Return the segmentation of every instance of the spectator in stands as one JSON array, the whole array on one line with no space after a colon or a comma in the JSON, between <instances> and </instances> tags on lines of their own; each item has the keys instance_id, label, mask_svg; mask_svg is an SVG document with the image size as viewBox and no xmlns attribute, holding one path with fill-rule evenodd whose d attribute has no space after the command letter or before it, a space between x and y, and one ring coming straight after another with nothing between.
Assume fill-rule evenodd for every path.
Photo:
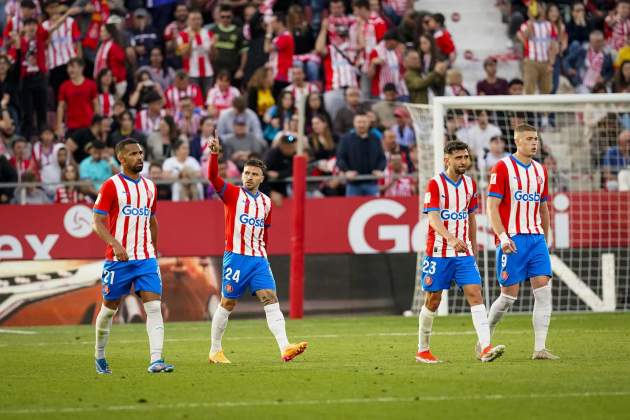
<instances>
[{"instance_id":1,"label":"spectator in stands","mask_svg":"<svg viewBox=\"0 0 630 420\"><path fill-rule=\"evenodd\" d=\"M18 182L22 182L22 178L25 173L31 170L32 166L30 151L28 147L28 141L22 137L17 137L12 141L11 146L12 155L9 160L9 162L16 172Z\"/></svg>"},{"instance_id":2,"label":"spectator in stands","mask_svg":"<svg viewBox=\"0 0 630 420\"><path fill-rule=\"evenodd\" d=\"M166 49L167 62L172 65L178 67L181 65L181 61L176 56L176 44L179 33L185 31L187 23L187 19L189 11L186 3L178 3L175 9L174 14L175 20L169 23L164 30L163 39ZM166 90L167 86L162 87Z\"/></svg>"},{"instance_id":3,"label":"spectator in stands","mask_svg":"<svg viewBox=\"0 0 630 420\"><path fill-rule=\"evenodd\" d=\"M383 127L388 128L396 123L394 112L397 106L396 100L398 95L396 87L393 83L387 83L383 88L383 92L384 96L382 101L377 101L372 105L371 109L376 115L378 120Z\"/></svg>"},{"instance_id":4,"label":"spectator in stands","mask_svg":"<svg viewBox=\"0 0 630 420\"><path fill-rule=\"evenodd\" d=\"M408 94L403 75L403 57L399 41L398 36L395 30L390 30L384 36L382 41L378 43L369 56L369 65L368 76L372 81L371 95L375 98L384 98L384 86L389 83L394 84L397 91L397 96L404 100L408 99Z\"/></svg>"},{"instance_id":5,"label":"spectator in stands","mask_svg":"<svg viewBox=\"0 0 630 420\"><path fill-rule=\"evenodd\" d=\"M64 138L67 130L70 135L80 129L89 127L91 123L96 109L98 109L98 94L95 82L83 76L84 62L79 58L74 57L68 61L67 70L70 79L62 83L59 92L56 119L57 124L56 133L60 138Z\"/></svg>"},{"instance_id":6,"label":"spectator in stands","mask_svg":"<svg viewBox=\"0 0 630 420\"><path fill-rule=\"evenodd\" d=\"M212 117L206 115L201 118L200 123L200 128L199 133L190 140L190 155L203 164L208 153L207 145L210 137L213 136L216 128L215 121ZM204 169L203 174L208 173Z\"/></svg>"},{"instance_id":7,"label":"spectator in stands","mask_svg":"<svg viewBox=\"0 0 630 420\"><path fill-rule=\"evenodd\" d=\"M611 31L611 36L609 42L610 48L614 51L619 51L624 45L629 32L630 32L630 0L619 0L617 4L614 12L605 17L605 22L607 26Z\"/></svg>"},{"instance_id":8,"label":"spectator in stands","mask_svg":"<svg viewBox=\"0 0 630 420\"><path fill-rule=\"evenodd\" d=\"M216 55L213 60L212 64L216 73L224 71L233 76L234 80L239 82L243 79L247 56L247 44L243 34L243 29L233 23L233 11L229 4L220 4L218 7L219 21L209 27L214 35L216 44Z\"/></svg>"},{"instance_id":9,"label":"spectator in stands","mask_svg":"<svg viewBox=\"0 0 630 420\"><path fill-rule=\"evenodd\" d=\"M12 42L16 36L19 36L23 28L24 22L29 19L37 19L38 11L38 6L33 0L21 0L14 3L19 3L19 11L16 11L12 18L7 16L0 41L0 45L4 50L9 49ZM7 2L3 2L3 6L5 7L9 6Z\"/></svg>"},{"instance_id":10,"label":"spectator in stands","mask_svg":"<svg viewBox=\"0 0 630 420\"><path fill-rule=\"evenodd\" d=\"M104 128L105 123L104 118L99 115L94 115L89 127L77 130L71 133L66 140L66 145L68 149L73 155L75 162L81 163L88 155L86 148L88 145L97 142L106 142L106 134Z\"/></svg>"},{"instance_id":11,"label":"spectator in stands","mask_svg":"<svg viewBox=\"0 0 630 420\"><path fill-rule=\"evenodd\" d=\"M288 196L287 184L284 180L292 176L293 168L293 157L296 153L298 140L296 136L291 134L282 134L277 142L274 142L265 159L267 170L266 176L271 193L270 197L275 204L281 203L282 198Z\"/></svg>"},{"instance_id":12,"label":"spectator in stands","mask_svg":"<svg viewBox=\"0 0 630 420\"><path fill-rule=\"evenodd\" d=\"M589 93L594 86L599 83L606 83L614 76L613 60L610 54L605 51L604 35L601 31L595 30L589 36L589 47L573 46L563 60L563 65L567 76L572 84L579 93Z\"/></svg>"},{"instance_id":13,"label":"spectator in stands","mask_svg":"<svg viewBox=\"0 0 630 420\"><path fill-rule=\"evenodd\" d=\"M215 84L212 89L209 90L206 100L207 113L214 118L217 119L222 111L230 107L234 98L240 96L240 92L238 89L231 85L231 78L230 74L227 70L223 69L218 71Z\"/></svg>"},{"instance_id":14,"label":"spectator in stands","mask_svg":"<svg viewBox=\"0 0 630 420\"><path fill-rule=\"evenodd\" d=\"M16 171L4 154L0 154L0 184L7 183L13 183L18 182L17 172ZM0 188L0 204L5 204L9 203L12 199L14 194L14 188L10 187Z\"/></svg>"},{"instance_id":15,"label":"spectator in stands","mask_svg":"<svg viewBox=\"0 0 630 420\"><path fill-rule=\"evenodd\" d=\"M157 197L158 200L172 200L172 188L168 185L161 183L164 179L162 167L158 162L154 161L149 164L149 173L148 178L156 183Z\"/></svg>"},{"instance_id":16,"label":"spectator in stands","mask_svg":"<svg viewBox=\"0 0 630 420\"><path fill-rule=\"evenodd\" d=\"M20 92L19 87L19 82L10 74L11 64L9 57L4 54L0 54L0 101L2 101L2 107L11 117L16 122L20 111L19 96Z\"/></svg>"},{"instance_id":17,"label":"spectator in stands","mask_svg":"<svg viewBox=\"0 0 630 420\"><path fill-rule=\"evenodd\" d=\"M87 192L92 196L96 196L102 184L111 176L118 171L118 167L112 157L107 155L105 151L105 144L99 141L95 141L86 147L89 156L82 160L79 167L80 178L91 181L91 185L87 188Z\"/></svg>"},{"instance_id":18,"label":"spectator in stands","mask_svg":"<svg viewBox=\"0 0 630 420\"><path fill-rule=\"evenodd\" d=\"M337 166L343 173L348 181L346 187L346 196L378 196L379 190L377 182L373 180L368 180L354 181L357 175L368 175L381 176L386 164L385 156L379 139L369 132L369 121L365 113L357 113L354 117L354 130L349 132L342 137L339 144L337 152Z\"/></svg>"},{"instance_id":19,"label":"spectator in stands","mask_svg":"<svg viewBox=\"0 0 630 420\"><path fill-rule=\"evenodd\" d=\"M145 70L149 72L152 80L158 84L163 92L167 90L169 86L173 83L175 76L175 71L164 61L164 55L160 46L153 46L149 53L149 65L139 68L138 71Z\"/></svg>"},{"instance_id":20,"label":"spectator in stands","mask_svg":"<svg viewBox=\"0 0 630 420\"><path fill-rule=\"evenodd\" d=\"M381 64L372 63L373 58L375 58L374 52L377 46L384 40L384 36L387 31L387 24L382 18L380 12L380 4L373 5L367 0L355 0L352 2L353 14L356 18L356 23L349 28L351 43L356 43L355 47L365 59L360 67L360 89L363 97L369 98L372 93L375 97L379 96L380 91L378 83L375 79L383 65ZM385 48L381 48L381 57L376 57L379 61L383 60L383 53ZM397 33L394 29L389 37L397 37ZM398 61L396 57L392 60Z\"/></svg>"},{"instance_id":21,"label":"spectator in stands","mask_svg":"<svg viewBox=\"0 0 630 420\"><path fill-rule=\"evenodd\" d=\"M273 71L267 67L261 67L256 71L248 82L247 91L247 103L250 109L252 110L262 119L268 109L275 105L275 99L272 88L274 84Z\"/></svg>"},{"instance_id":22,"label":"spectator in stands","mask_svg":"<svg viewBox=\"0 0 630 420\"><path fill-rule=\"evenodd\" d=\"M261 156L263 156L269 147L266 142L253 136L248 130L246 117L243 115L237 115L234 119L233 134L225 136L222 140L223 146L223 152L225 156L236 164L240 171L242 171L245 163L248 159L251 153Z\"/></svg>"},{"instance_id":23,"label":"spectator in stands","mask_svg":"<svg viewBox=\"0 0 630 420\"><path fill-rule=\"evenodd\" d=\"M11 203L24 205L29 204L29 205L38 204L48 204L52 201L48 197L43 189L37 186L20 186L15 190L15 194ZM27 172L23 174L21 182L26 183L37 183L36 175L31 172Z\"/></svg>"},{"instance_id":24,"label":"spectator in stands","mask_svg":"<svg viewBox=\"0 0 630 420\"><path fill-rule=\"evenodd\" d=\"M409 91L410 101L412 103L428 104L431 90L436 94L441 94L444 90L445 81L444 76L447 71L447 62L436 62L433 67L422 60L417 51L413 50L408 50L405 57L405 79L406 85ZM424 41L421 39L421 48ZM425 52L424 57L428 57Z\"/></svg>"},{"instance_id":25,"label":"spectator in stands","mask_svg":"<svg viewBox=\"0 0 630 420\"><path fill-rule=\"evenodd\" d=\"M268 142L272 142L273 140L280 131L286 131L289 129L288 125L292 116L296 115L295 101L290 91L283 91L278 100L278 104L271 107L265 114L263 120L265 124L265 128L263 132L263 136Z\"/></svg>"},{"instance_id":26,"label":"spectator in stands","mask_svg":"<svg viewBox=\"0 0 630 420\"><path fill-rule=\"evenodd\" d=\"M561 69L561 59L568 47L568 38L566 28L562 16L558 7L556 4L551 3L548 5L546 18L550 23L557 36L557 58L554 63L553 68L551 93L556 93L559 85L559 80Z\"/></svg>"},{"instance_id":27,"label":"spectator in stands","mask_svg":"<svg viewBox=\"0 0 630 420\"><path fill-rule=\"evenodd\" d=\"M529 20L522 24L517 36L523 45L523 70L524 88L526 94L535 94L537 90L541 94L550 94L552 87L552 82L553 70L558 50L557 34L554 29L553 25L546 19L544 7L538 2L536 8L529 8Z\"/></svg>"},{"instance_id":28,"label":"spectator in stands","mask_svg":"<svg viewBox=\"0 0 630 420\"><path fill-rule=\"evenodd\" d=\"M129 106L140 111L147 108L149 103L149 98L154 97L156 92L161 97L163 101L166 99L160 85L153 80L151 72L145 67L136 72L136 79L135 83L136 87L129 97Z\"/></svg>"},{"instance_id":29,"label":"spectator in stands","mask_svg":"<svg viewBox=\"0 0 630 420\"><path fill-rule=\"evenodd\" d=\"M399 106L394 112L396 123L391 126L391 130L396 134L396 141L400 149L406 153L410 148L414 146L416 142L415 133L411 116L405 107Z\"/></svg>"},{"instance_id":30,"label":"spectator in stands","mask_svg":"<svg viewBox=\"0 0 630 420\"><path fill-rule=\"evenodd\" d=\"M345 105L336 114L334 121L333 130L336 135L341 136L343 135L353 128L355 115L359 112L364 112L364 107L361 102L360 90L356 87L349 87L345 93Z\"/></svg>"},{"instance_id":31,"label":"spectator in stands","mask_svg":"<svg viewBox=\"0 0 630 420\"><path fill-rule=\"evenodd\" d=\"M520 95L524 94L524 83L521 79L515 78L508 83L508 94L511 95Z\"/></svg>"},{"instance_id":32,"label":"spectator in stands","mask_svg":"<svg viewBox=\"0 0 630 420\"><path fill-rule=\"evenodd\" d=\"M324 106L321 93L317 92L308 95L306 100L305 119L305 132L308 136L312 131L312 117L316 115L322 116L326 119L328 126L332 128L332 119L327 111Z\"/></svg>"},{"instance_id":33,"label":"spectator in stands","mask_svg":"<svg viewBox=\"0 0 630 420\"><path fill-rule=\"evenodd\" d=\"M48 45L46 52L47 67L49 72L49 83L52 87L54 96L56 99L60 97L60 90L62 83L68 80L69 74L66 70L72 59L76 59L80 50L80 38L81 34L77 23L70 15L78 10L74 8L71 8L57 0L46 1L45 9L49 19L41 23L41 28L44 32ZM81 61L81 66L83 69L83 61ZM87 120L88 125L91 116Z\"/></svg>"},{"instance_id":34,"label":"spectator in stands","mask_svg":"<svg viewBox=\"0 0 630 420\"><path fill-rule=\"evenodd\" d=\"M480 171L489 174L491 170L497 162L510 154L506 150L506 144L504 139L500 135L496 135L491 137L489 142L489 146L487 150L484 149L484 155L477 155L477 166Z\"/></svg>"},{"instance_id":35,"label":"spectator in stands","mask_svg":"<svg viewBox=\"0 0 630 420\"><path fill-rule=\"evenodd\" d=\"M565 192L569 191L569 188L571 181L570 175L565 172L567 171L558 168L557 161L551 154L547 154L543 160L543 164L547 170L548 178L549 176L549 189L555 193Z\"/></svg>"},{"instance_id":36,"label":"spectator in stands","mask_svg":"<svg viewBox=\"0 0 630 420\"><path fill-rule=\"evenodd\" d=\"M451 64L455 61L456 55L456 49L450 33L445 26L445 16L441 13L436 13L430 16L429 27L435 40L437 47L444 56L447 57Z\"/></svg>"},{"instance_id":37,"label":"spectator in stands","mask_svg":"<svg viewBox=\"0 0 630 420\"><path fill-rule=\"evenodd\" d=\"M83 192L83 189L77 185L58 185L55 190L54 202L61 204L74 204L81 203L88 204L92 202L91 198ZM68 164L63 169L61 175L61 181L65 183L78 182L79 180L79 168L74 164Z\"/></svg>"},{"instance_id":38,"label":"spectator in stands","mask_svg":"<svg viewBox=\"0 0 630 420\"><path fill-rule=\"evenodd\" d=\"M249 80L257 69L265 66L269 57L264 49L265 37L266 33L263 21L263 14L257 10L255 5L252 7L246 7L246 10L249 10L251 14L244 28L244 35L248 42L248 47L245 71L244 82ZM251 12L252 8L255 12Z\"/></svg>"},{"instance_id":39,"label":"spectator in stands","mask_svg":"<svg viewBox=\"0 0 630 420\"><path fill-rule=\"evenodd\" d=\"M296 84L295 68L302 68L302 80L306 79L310 82L314 82L319 80L319 75L321 59L314 50L315 40L311 26L308 21L303 7L298 4L293 4L288 8L287 19L287 28L294 38L295 47L292 74L292 83ZM306 95L312 91L307 92L299 92L304 95L296 98L296 103L305 99ZM316 86L310 83L306 86Z\"/></svg>"},{"instance_id":40,"label":"spectator in stands","mask_svg":"<svg viewBox=\"0 0 630 420\"><path fill-rule=\"evenodd\" d=\"M501 137L502 133L498 126L489 123L489 113L485 110L477 110L476 115L477 120L472 126L460 128L457 132L457 138L466 143L469 147L471 152L478 160L482 159L490 148L490 140L495 137Z\"/></svg>"},{"instance_id":41,"label":"spectator in stands","mask_svg":"<svg viewBox=\"0 0 630 420\"><path fill-rule=\"evenodd\" d=\"M97 100L98 107L96 113L105 117L112 117L114 113L114 105L116 101L116 92L115 83L112 72L109 68L103 68L98 74L96 78L97 90L98 95Z\"/></svg>"},{"instance_id":42,"label":"spectator in stands","mask_svg":"<svg viewBox=\"0 0 630 420\"><path fill-rule=\"evenodd\" d=\"M575 2L573 4L571 10L571 19L567 22L566 29L568 37L568 44L571 48L574 44L579 45L586 44L589 40L589 34L593 29L593 25L586 17L585 5L581 2Z\"/></svg>"},{"instance_id":43,"label":"spectator in stands","mask_svg":"<svg viewBox=\"0 0 630 420\"><path fill-rule=\"evenodd\" d=\"M609 148L608 149L602 159L603 176L607 190L611 191L618 190L618 173L622 170L627 168L630 164L630 130L623 130L618 137L618 144Z\"/></svg>"},{"instance_id":44,"label":"spectator in stands","mask_svg":"<svg viewBox=\"0 0 630 420\"><path fill-rule=\"evenodd\" d=\"M31 168L33 172L39 175L39 178L43 183L52 184L59 182L61 177L61 167L57 159L59 148L67 147L61 143L55 143L55 134L51 127L45 127L41 132L39 139L32 147L32 159ZM44 187L46 191L52 195L55 188L49 185Z\"/></svg>"},{"instance_id":45,"label":"spectator in stands","mask_svg":"<svg viewBox=\"0 0 630 420\"><path fill-rule=\"evenodd\" d=\"M401 42L405 44L407 48L415 48L422 33L422 25L419 21L419 15L414 9L406 9L400 23L397 28L398 34L401 40ZM383 8L387 9L386 4Z\"/></svg>"},{"instance_id":46,"label":"spectator in stands","mask_svg":"<svg viewBox=\"0 0 630 420\"><path fill-rule=\"evenodd\" d=\"M47 72L45 52L46 48L45 36L37 30L38 24L37 19L31 18L23 21L22 33L14 38L9 53L19 70L20 78L20 84L21 108L23 115L21 127L21 133L29 140L34 135L42 130L46 122L47 104Z\"/></svg>"},{"instance_id":47,"label":"spectator in stands","mask_svg":"<svg viewBox=\"0 0 630 420\"><path fill-rule=\"evenodd\" d=\"M217 133L220 138L222 138L232 133L234 122L234 118L238 115L244 115L247 121L248 132L250 132L256 138L262 139L263 135L260 122L255 112L246 107L246 99L240 96L233 99L232 103L232 107L223 111L220 116L217 123Z\"/></svg>"},{"instance_id":48,"label":"spectator in stands","mask_svg":"<svg viewBox=\"0 0 630 420\"><path fill-rule=\"evenodd\" d=\"M202 117L201 112L196 111L190 97L181 97L181 112L179 112L175 115L174 119L180 133L190 139L198 133L200 126L200 122Z\"/></svg>"},{"instance_id":49,"label":"spectator in stands","mask_svg":"<svg viewBox=\"0 0 630 420\"><path fill-rule=\"evenodd\" d=\"M630 60L623 62L620 67L615 73L612 85L612 93L622 93L630 91Z\"/></svg>"},{"instance_id":50,"label":"spectator in stands","mask_svg":"<svg viewBox=\"0 0 630 420\"><path fill-rule=\"evenodd\" d=\"M147 104L147 108L143 109L136 113L135 122L135 128L142 132L145 136L149 136L153 132L159 130L160 121L167 115L163 107L164 102L162 96L155 90L150 90L144 99Z\"/></svg>"},{"instance_id":51,"label":"spectator in stands","mask_svg":"<svg viewBox=\"0 0 630 420\"><path fill-rule=\"evenodd\" d=\"M166 99L166 109L173 115L176 113L181 111L180 102L180 98L184 96L192 98L196 108L203 109L203 96L201 90L198 85L191 83L187 72L181 69L176 72L173 84L169 87L165 93Z\"/></svg>"},{"instance_id":52,"label":"spectator in stands","mask_svg":"<svg viewBox=\"0 0 630 420\"><path fill-rule=\"evenodd\" d=\"M171 155L171 151L173 150L173 145L178 141L179 137L177 126L173 118L167 115L159 121L158 130L150 133L147 138L148 156L153 160L162 160Z\"/></svg>"},{"instance_id":53,"label":"spectator in stands","mask_svg":"<svg viewBox=\"0 0 630 420\"><path fill-rule=\"evenodd\" d=\"M124 110L118 118L118 128L111 132L106 145L113 150L119 142L126 138L132 138L139 141L141 144L146 145L146 136L141 132L135 128L132 113L128 110ZM92 139L88 141L94 141Z\"/></svg>"},{"instance_id":54,"label":"spectator in stands","mask_svg":"<svg viewBox=\"0 0 630 420\"><path fill-rule=\"evenodd\" d=\"M379 188L381 196L390 197L410 197L417 194L417 185L414 177L409 175L408 167L404 162L403 157L400 151L396 151L391 154L383 175L383 179L379 180Z\"/></svg>"},{"instance_id":55,"label":"spectator in stands","mask_svg":"<svg viewBox=\"0 0 630 420\"><path fill-rule=\"evenodd\" d=\"M282 13L275 13L268 25L264 47L266 53L270 54L270 60L274 81L273 91L274 97L278 97L280 92L289 85L289 70L293 64L295 47L293 35L287 30L286 23L286 16Z\"/></svg>"},{"instance_id":56,"label":"spectator in stands","mask_svg":"<svg viewBox=\"0 0 630 420\"><path fill-rule=\"evenodd\" d=\"M319 92L319 89L316 84L305 81L305 74L301 62L291 68L291 75L292 83L287 86L284 90L291 93L294 97L296 105L300 104L304 104L308 95L315 92Z\"/></svg>"},{"instance_id":57,"label":"spectator in stands","mask_svg":"<svg viewBox=\"0 0 630 420\"><path fill-rule=\"evenodd\" d=\"M483 64L483 67L486 74L485 78L477 83L477 95L508 95L508 80L498 77L497 76L497 60L493 57L487 57Z\"/></svg>"},{"instance_id":58,"label":"spectator in stands","mask_svg":"<svg viewBox=\"0 0 630 420\"><path fill-rule=\"evenodd\" d=\"M188 16L188 24L186 30L181 32L177 40L177 51L178 55L182 56L184 69L191 79L193 83L199 86L202 90L201 94L204 98L211 86L214 73L210 58L214 53L215 45L215 41L210 31L202 28L203 20L201 13L197 10L192 10Z\"/></svg>"},{"instance_id":59,"label":"spectator in stands","mask_svg":"<svg viewBox=\"0 0 630 420\"><path fill-rule=\"evenodd\" d=\"M316 167L323 173L331 173L327 162L331 159L335 157L337 140L333 133L329 124L324 116L318 114L313 116L311 122L313 130L308 139L309 148L312 154L313 159L316 163Z\"/></svg>"},{"instance_id":60,"label":"spectator in stands","mask_svg":"<svg viewBox=\"0 0 630 420\"><path fill-rule=\"evenodd\" d=\"M101 39L100 45L97 51L94 66L94 78L104 69L110 69L114 77L116 88L117 97L122 97L125 93L127 89L127 75L126 58L123 38L119 30L115 24L111 23L107 23L101 27L100 39Z\"/></svg>"},{"instance_id":61,"label":"spectator in stands","mask_svg":"<svg viewBox=\"0 0 630 420\"><path fill-rule=\"evenodd\" d=\"M463 75L458 69L452 68L446 71L446 77L445 96L470 96L469 91L464 87L463 82Z\"/></svg>"},{"instance_id":62,"label":"spectator in stands","mask_svg":"<svg viewBox=\"0 0 630 420\"><path fill-rule=\"evenodd\" d=\"M203 198L203 191L202 184L194 181L201 177L201 167L198 161L189 155L190 151L188 142L179 139L173 146L173 156L165 160L162 167L164 179L175 181L172 185L172 197L173 201L191 201L198 200Z\"/></svg>"},{"instance_id":63,"label":"spectator in stands","mask_svg":"<svg viewBox=\"0 0 630 420\"><path fill-rule=\"evenodd\" d=\"M394 153L399 152L400 149L397 142L397 134L391 129L386 129L383 134L382 142L382 146L387 162L389 162L390 158Z\"/></svg>"}]
</instances>

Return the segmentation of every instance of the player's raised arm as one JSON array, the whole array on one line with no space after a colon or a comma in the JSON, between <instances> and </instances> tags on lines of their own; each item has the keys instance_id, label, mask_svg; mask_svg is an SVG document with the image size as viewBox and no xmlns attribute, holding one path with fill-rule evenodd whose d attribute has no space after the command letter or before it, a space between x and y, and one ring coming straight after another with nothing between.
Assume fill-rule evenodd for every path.
<instances>
[{"instance_id":1,"label":"player's raised arm","mask_svg":"<svg viewBox=\"0 0 630 420\"><path fill-rule=\"evenodd\" d=\"M214 135L208 139L208 145L210 152L210 158L208 170L208 176L209 180L212 184L216 191L219 192L224 188L225 181L219 176L218 171L218 154L220 146L218 138L215 131Z\"/></svg>"}]
</instances>

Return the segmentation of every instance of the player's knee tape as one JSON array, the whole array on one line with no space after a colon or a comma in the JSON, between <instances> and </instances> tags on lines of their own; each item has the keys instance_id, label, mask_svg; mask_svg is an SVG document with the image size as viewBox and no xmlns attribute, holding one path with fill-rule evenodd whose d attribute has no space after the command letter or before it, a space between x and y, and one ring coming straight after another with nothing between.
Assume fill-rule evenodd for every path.
<instances>
[{"instance_id":1,"label":"player's knee tape","mask_svg":"<svg viewBox=\"0 0 630 420\"><path fill-rule=\"evenodd\" d=\"M551 285L550 284L533 290L533 292L535 300L542 304L546 305L547 304L551 304L552 294Z\"/></svg>"},{"instance_id":2,"label":"player's knee tape","mask_svg":"<svg viewBox=\"0 0 630 420\"><path fill-rule=\"evenodd\" d=\"M501 293L498 299L505 310L511 309L511 308L518 298L502 293Z\"/></svg>"},{"instance_id":3,"label":"player's knee tape","mask_svg":"<svg viewBox=\"0 0 630 420\"><path fill-rule=\"evenodd\" d=\"M154 301L145 302L143 305L147 316L155 314L161 314L161 301L159 300L152 300Z\"/></svg>"}]
</instances>

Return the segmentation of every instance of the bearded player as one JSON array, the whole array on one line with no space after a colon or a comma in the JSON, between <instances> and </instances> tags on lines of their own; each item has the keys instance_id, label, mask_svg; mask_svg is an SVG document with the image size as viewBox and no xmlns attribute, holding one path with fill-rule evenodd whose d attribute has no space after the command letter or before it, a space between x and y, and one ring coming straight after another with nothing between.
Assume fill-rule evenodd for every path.
<instances>
[{"instance_id":1,"label":"bearded player","mask_svg":"<svg viewBox=\"0 0 630 420\"><path fill-rule=\"evenodd\" d=\"M459 141L448 142L444 150L444 159L446 170L429 181L425 195L423 213L428 214L429 226L426 254L422 264L422 287L425 292L425 301L420 313L419 322L419 347L415 360L426 363L437 363L441 361L430 352L429 342L434 318L441 300L442 291L450 288L452 280L461 288L470 306L473 324L482 348L480 358L482 362L490 362L501 356L505 350L504 345L491 346L490 341L490 333L486 311L481 292L481 280L474 253L477 247L476 238L476 224L474 213L477 207L477 188L473 179L465 174L471 163L468 145Z\"/></svg>"},{"instance_id":2,"label":"bearded player","mask_svg":"<svg viewBox=\"0 0 630 420\"><path fill-rule=\"evenodd\" d=\"M139 175L143 168L144 152L138 141L127 138L116 145L116 155L122 166L122 172L111 177L103 183L94 206L93 227L96 234L107 244L106 257L102 274L102 288L103 302L95 324L96 332L95 359L96 371L100 374L112 374L105 356L105 351L113 319L122 297L129 294L132 286L136 294L140 296L147 316L146 327L149 339L150 357L149 373L172 372L174 367L164 362L162 355L164 336L164 329L161 306L162 283L156 255L158 228L156 216L157 200L156 188L153 182Z\"/></svg>"},{"instance_id":3,"label":"bearded player","mask_svg":"<svg viewBox=\"0 0 630 420\"><path fill-rule=\"evenodd\" d=\"M239 188L223 180L218 174L218 160L219 142L216 136L209 139L208 144L210 152L209 179L224 203L225 219L225 238L226 246L223 259L222 282L222 299L212 318L211 337L211 346L209 357L210 363L230 363L223 351L221 341L230 315L240 297L249 289L252 294L257 296L264 306L268 327L276 339L283 361L288 362L305 351L308 343L290 344L287 339L284 316L281 311L275 291L275 282L267 257L266 247L267 243L267 231L271 225L271 199L258 190L263 181L265 166L261 160L251 159L245 163L242 175L243 186Z\"/></svg>"},{"instance_id":4,"label":"bearded player","mask_svg":"<svg viewBox=\"0 0 630 420\"><path fill-rule=\"evenodd\" d=\"M497 243L497 278L501 288L501 294L491 306L489 317L491 334L503 316L513 305L517 298L521 282L529 279L532 287L535 301L533 311L533 324L535 340L532 359L546 359L551 360L559 358L546 349L546 341L552 309L552 294L550 282L552 274L549 251L545 239L548 235L550 220L547 202L549 197L547 169L533 159L539 149L539 139L536 128L527 124L520 124L515 130L516 153L500 160L492 169L489 188L488 212Z\"/></svg>"}]
</instances>

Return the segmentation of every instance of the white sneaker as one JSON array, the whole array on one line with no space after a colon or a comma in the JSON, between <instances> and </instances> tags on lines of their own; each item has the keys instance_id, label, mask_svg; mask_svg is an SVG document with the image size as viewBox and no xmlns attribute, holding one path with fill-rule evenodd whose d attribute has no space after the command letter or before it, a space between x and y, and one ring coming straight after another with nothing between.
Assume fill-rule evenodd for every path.
<instances>
[{"instance_id":1,"label":"white sneaker","mask_svg":"<svg viewBox=\"0 0 630 420\"><path fill-rule=\"evenodd\" d=\"M544 349L540 351L534 351L532 356L532 360L557 360L561 358L553 354L546 349Z\"/></svg>"},{"instance_id":2,"label":"white sneaker","mask_svg":"<svg viewBox=\"0 0 630 420\"><path fill-rule=\"evenodd\" d=\"M481 352L480 357L481 362L491 362L496 359L502 356L505 351L506 346L502 345L498 345L494 346L489 345L488 347Z\"/></svg>"}]
</instances>

